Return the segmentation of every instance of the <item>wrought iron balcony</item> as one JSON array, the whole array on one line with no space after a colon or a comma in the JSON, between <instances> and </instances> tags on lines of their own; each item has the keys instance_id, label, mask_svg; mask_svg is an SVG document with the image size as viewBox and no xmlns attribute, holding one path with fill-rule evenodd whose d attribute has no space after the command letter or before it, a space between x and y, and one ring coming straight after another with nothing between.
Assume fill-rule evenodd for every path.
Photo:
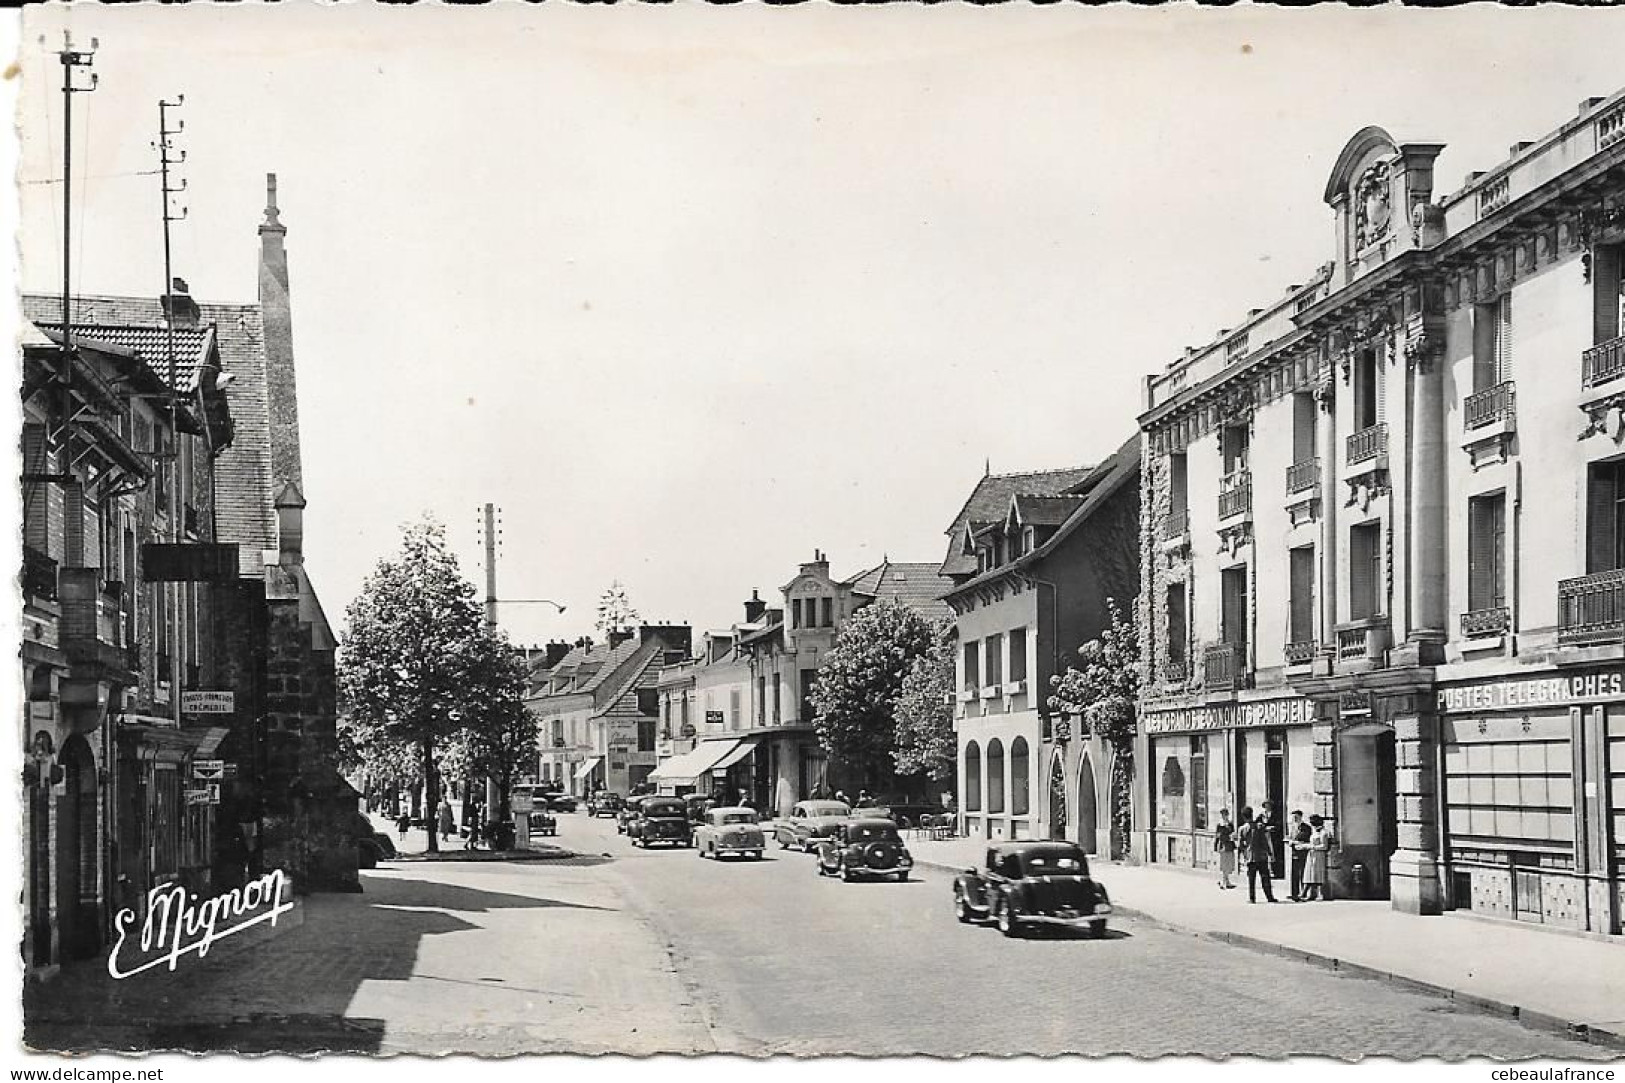
<instances>
[{"instance_id":1,"label":"wrought iron balcony","mask_svg":"<svg viewBox=\"0 0 1625 1083\"><path fill-rule=\"evenodd\" d=\"M1559 622L1558 641L1560 645L1573 646L1625 642L1625 569L1617 569L1559 581Z\"/></svg>"},{"instance_id":2,"label":"wrought iron balcony","mask_svg":"<svg viewBox=\"0 0 1625 1083\"><path fill-rule=\"evenodd\" d=\"M1163 521L1162 528L1162 536L1164 540L1172 540L1183 537L1189 532L1189 524L1188 511L1182 507L1170 511Z\"/></svg>"},{"instance_id":3,"label":"wrought iron balcony","mask_svg":"<svg viewBox=\"0 0 1625 1083\"><path fill-rule=\"evenodd\" d=\"M1478 638L1501 635L1508 630L1510 623L1510 611L1508 607L1502 606L1481 609L1464 612L1460 618L1463 638Z\"/></svg>"},{"instance_id":4,"label":"wrought iron balcony","mask_svg":"<svg viewBox=\"0 0 1625 1083\"><path fill-rule=\"evenodd\" d=\"M1350 466L1374 460L1386 454L1388 449L1388 431L1385 423L1379 423L1350 435L1346 441L1346 461Z\"/></svg>"},{"instance_id":5,"label":"wrought iron balcony","mask_svg":"<svg viewBox=\"0 0 1625 1083\"><path fill-rule=\"evenodd\" d=\"M1302 666L1311 664L1318 652L1319 646L1318 642L1312 639L1289 642L1284 645L1284 655L1288 666Z\"/></svg>"},{"instance_id":6,"label":"wrought iron balcony","mask_svg":"<svg viewBox=\"0 0 1625 1083\"><path fill-rule=\"evenodd\" d=\"M1169 659L1164 662L1163 669L1163 678L1165 683L1176 684L1183 684L1188 678L1188 672L1184 660Z\"/></svg>"},{"instance_id":7,"label":"wrought iron balcony","mask_svg":"<svg viewBox=\"0 0 1625 1083\"><path fill-rule=\"evenodd\" d=\"M1375 616L1354 621L1336 627L1337 658L1338 662L1369 661L1379 663L1383 662L1390 640L1390 619L1385 616Z\"/></svg>"},{"instance_id":8,"label":"wrought iron balcony","mask_svg":"<svg viewBox=\"0 0 1625 1083\"><path fill-rule=\"evenodd\" d=\"M1316 457L1289 466L1286 471L1286 493L1290 495L1313 490L1319 486L1321 478L1320 469L1320 460Z\"/></svg>"},{"instance_id":9,"label":"wrought iron balcony","mask_svg":"<svg viewBox=\"0 0 1625 1083\"><path fill-rule=\"evenodd\" d=\"M1234 689L1245 686L1245 659L1242 649L1232 644L1217 644L1206 647L1203 656L1203 688L1210 690L1221 690Z\"/></svg>"},{"instance_id":10,"label":"wrought iron balcony","mask_svg":"<svg viewBox=\"0 0 1625 1083\"><path fill-rule=\"evenodd\" d=\"M1589 389L1612 381L1625 374L1625 336L1618 336L1582 352L1582 389Z\"/></svg>"},{"instance_id":11,"label":"wrought iron balcony","mask_svg":"<svg viewBox=\"0 0 1625 1083\"><path fill-rule=\"evenodd\" d=\"M1482 428L1497 422L1515 419L1515 389L1513 381L1507 381L1469 396L1464 400L1463 407L1465 428L1470 431Z\"/></svg>"},{"instance_id":12,"label":"wrought iron balcony","mask_svg":"<svg viewBox=\"0 0 1625 1083\"><path fill-rule=\"evenodd\" d=\"M1248 513L1252 510L1251 472L1244 469L1232 472L1222 478L1218 498L1218 515L1221 520Z\"/></svg>"},{"instance_id":13,"label":"wrought iron balcony","mask_svg":"<svg viewBox=\"0 0 1625 1083\"><path fill-rule=\"evenodd\" d=\"M25 545L23 551L22 587L25 598L54 601L58 598L58 562L45 553Z\"/></svg>"}]
</instances>

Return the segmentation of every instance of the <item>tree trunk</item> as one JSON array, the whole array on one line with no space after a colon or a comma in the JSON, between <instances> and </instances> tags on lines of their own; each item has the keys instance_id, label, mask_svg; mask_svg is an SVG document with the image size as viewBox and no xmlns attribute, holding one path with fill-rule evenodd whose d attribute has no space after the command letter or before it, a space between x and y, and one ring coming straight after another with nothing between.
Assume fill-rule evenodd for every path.
<instances>
[{"instance_id":1,"label":"tree trunk","mask_svg":"<svg viewBox=\"0 0 1625 1083\"><path fill-rule=\"evenodd\" d=\"M433 760L433 735L425 735L422 744L423 766L424 771L425 817L428 829L427 853L439 853L438 796L438 783Z\"/></svg>"}]
</instances>

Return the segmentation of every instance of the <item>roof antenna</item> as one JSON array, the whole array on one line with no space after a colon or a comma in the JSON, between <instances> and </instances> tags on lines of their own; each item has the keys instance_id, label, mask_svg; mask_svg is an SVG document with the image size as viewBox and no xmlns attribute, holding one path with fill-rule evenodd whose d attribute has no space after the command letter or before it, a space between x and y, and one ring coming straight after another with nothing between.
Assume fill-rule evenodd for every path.
<instances>
[{"instance_id":1,"label":"roof antenna","mask_svg":"<svg viewBox=\"0 0 1625 1083\"><path fill-rule=\"evenodd\" d=\"M984 477L991 476L991 465L990 456L985 458Z\"/></svg>"}]
</instances>

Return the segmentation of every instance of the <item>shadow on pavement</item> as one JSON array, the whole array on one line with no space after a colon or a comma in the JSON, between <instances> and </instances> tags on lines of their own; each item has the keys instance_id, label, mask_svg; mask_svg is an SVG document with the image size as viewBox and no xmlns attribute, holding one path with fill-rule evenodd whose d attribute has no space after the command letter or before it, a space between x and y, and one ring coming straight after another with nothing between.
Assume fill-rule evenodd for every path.
<instances>
[{"instance_id":1,"label":"shadow on pavement","mask_svg":"<svg viewBox=\"0 0 1625 1083\"><path fill-rule=\"evenodd\" d=\"M372 905L394 911L406 908L416 911L428 909L442 909L466 912L481 912L500 909L559 908L603 911L611 908L566 902L551 898L485 890L425 880L392 876L371 878L367 885L367 894Z\"/></svg>"}]
</instances>

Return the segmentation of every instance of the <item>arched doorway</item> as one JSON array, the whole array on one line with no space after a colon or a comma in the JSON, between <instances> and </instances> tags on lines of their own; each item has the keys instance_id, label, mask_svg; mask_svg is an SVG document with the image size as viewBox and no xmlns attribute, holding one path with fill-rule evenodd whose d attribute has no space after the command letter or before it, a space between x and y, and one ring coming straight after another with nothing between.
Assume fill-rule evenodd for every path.
<instances>
[{"instance_id":1,"label":"arched doorway","mask_svg":"<svg viewBox=\"0 0 1625 1083\"><path fill-rule=\"evenodd\" d=\"M1097 801L1093 767L1090 757L1087 752L1081 758L1079 766L1078 795L1078 841L1084 852L1092 855L1097 852Z\"/></svg>"},{"instance_id":2,"label":"arched doorway","mask_svg":"<svg viewBox=\"0 0 1625 1083\"><path fill-rule=\"evenodd\" d=\"M64 795L59 799L58 824L59 877L57 910L61 935L61 954L66 959L92 958L100 949L100 932L97 908L97 874L100 852L98 840L97 779L95 761L87 741L79 734L65 741L58 761L64 770Z\"/></svg>"},{"instance_id":3,"label":"arched doorway","mask_svg":"<svg viewBox=\"0 0 1625 1083\"><path fill-rule=\"evenodd\" d=\"M1062 757L1057 754L1052 760L1052 769L1050 773L1048 789L1048 837L1052 840L1065 840L1068 823L1068 815L1065 772Z\"/></svg>"}]
</instances>

